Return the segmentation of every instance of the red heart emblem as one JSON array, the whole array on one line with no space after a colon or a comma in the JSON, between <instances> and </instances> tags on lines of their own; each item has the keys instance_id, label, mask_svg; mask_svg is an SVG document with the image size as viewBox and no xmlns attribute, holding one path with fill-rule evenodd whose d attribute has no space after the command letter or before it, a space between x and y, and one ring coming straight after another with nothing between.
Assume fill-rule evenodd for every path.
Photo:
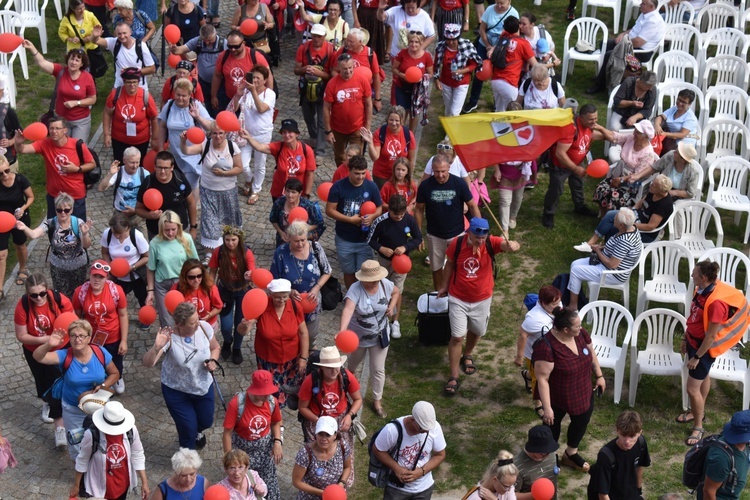
<instances>
[{"instance_id":1,"label":"red heart emblem","mask_svg":"<svg viewBox=\"0 0 750 500\"><path fill-rule=\"evenodd\" d=\"M517 132L518 137L522 139L528 140L530 137L532 133L531 129L527 127L525 127Z\"/></svg>"}]
</instances>

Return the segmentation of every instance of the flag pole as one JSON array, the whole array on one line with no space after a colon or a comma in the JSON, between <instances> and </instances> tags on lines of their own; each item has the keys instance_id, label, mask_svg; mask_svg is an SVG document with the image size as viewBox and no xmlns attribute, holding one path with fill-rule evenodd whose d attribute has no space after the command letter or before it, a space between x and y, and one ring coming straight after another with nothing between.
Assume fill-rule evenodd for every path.
<instances>
[{"instance_id":1,"label":"flag pole","mask_svg":"<svg viewBox=\"0 0 750 500\"><path fill-rule=\"evenodd\" d=\"M490 204L484 203L486 204L483 204L487 209L488 212L497 225L500 229L506 241L510 241L510 239L506 230L504 230L492 211L489 205Z\"/></svg>"}]
</instances>

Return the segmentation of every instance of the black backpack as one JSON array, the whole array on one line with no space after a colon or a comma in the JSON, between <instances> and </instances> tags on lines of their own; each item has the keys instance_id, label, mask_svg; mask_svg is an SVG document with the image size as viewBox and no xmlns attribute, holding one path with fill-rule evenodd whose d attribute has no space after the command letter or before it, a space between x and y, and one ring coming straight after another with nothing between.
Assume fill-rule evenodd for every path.
<instances>
[{"instance_id":1,"label":"black backpack","mask_svg":"<svg viewBox=\"0 0 750 500\"><path fill-rule=\"evenodd\" d=\"M136 40L135 45L136 58L136 62L144 63L143 55L143 49L140 42ZM113 56L116 67L117 62L117 58L119 53L122 48L122 44L118 38L115 42L113 50ZM145 76L141 76L142 83L145 83Z\"/></svg>"},{"instance_id":2,"label":"black backpack","mask_svg":"<svg viewBox=\"0 0 750 500\"><path fill-rule=\"evenodd\" d=\"M522 84L521 87L524 93L527 94L529 89L532 82L532 80L529 76ZM552 91L555 97L559 97L558 91L559 91L557 82L552 78L550 85ZM575 136L574 139L575 141Z\"/></svg>"},{"instance_id":3,"label":"black backpack","mask_svg":"<svg viewBox=\"0 0 750 500\"><path fill-rule=\"evenodd\" d=\"M489 236L485 239L485 244L488 254L491 258L493 273L493 279L497 279L497 273L494 248L493 250L492 245ZM459 256L462 244L464 239L464 235L462 235L457 237L457 242L453 260L454 266ZM454 271L453 279L455 285L456 279L456 273Z\"/></svg>"},{"instance_id":4,"label":"black backpack","mask_svg":"<svg viewBox=\"0 0 750 500\"><path fill-rule=\"evenodd\" d=\"M207 140L204 149L198 162L198 164L202 164L203 161L207 155L209 151L210 145L210 140ZM231 156L234 156L234 151L235 153L234 147L232 141L227 141L228 146L229 150Z\"/></svg>"},{"instance_id":5,"label":"black backpack","mask_svg":"<svg viewBox=\"0 0 750 500\"><path fill-rule=\"evenodd\" d=\"M168 118L171 112L171 110L174 104L174 99L170 99L167 105L166 112L164 120L165 124L168 122ZM197 119L193 116L193 122L196 127L202 128L200 124ZM188 108L196 101L192 96L189 99L189 103ZM175 169L176 171L176 164Z\"/></svg>"},{"instance_id":6,"label":"black backpack","mask_svg":"<svg viewBox=\"0 0 750 500\"><path fill-rule=\"evenodd\" d=\"M91 170L84 172L84 182L87 188L87 189L100 181L101 177L101 165L99 157L96 151L89 148L89 151L94 159L95 167ZM79 161L79 166L85 163L83 152L83 147L84 143L83 139L79 139L76 143L76 150Z\"/></svg>"},{"instance_id":7,"label":"black backpack","mask_svg":"<svg viewBox=\"0 0 750 500\"><path fill-rule=\"evenodd\" d=\"M59 314L63 312L63 308L61 296L60 292L56 290L50 290L58 309L57 313ZM21 303L25 313L28 315L30 310L30 306L28 294L24 294L21 298Z\"/></svg>"},{"instance_id":8,"label":"black backpack","mask_svg":"<svg viewBox=\"0 0 750 500\"><path fill-rule=\"evenodd\" d=\"M320 394L323 388L322 383L321 368L314 364L320 362L320 350L314 350L309 353L309 357L305 374L302 379L303 381L308 375L312 375L312 388L313 398L317 398ZM347 371L342 367L340 371L340 388L347 401L347 412L351 409L352 402L348 392L349 386L349 379ZM298 411L298 421L304 423L305 419Z\"/></svg>"},{"instance_id":9,"label":"black backpack","mask_svg":"<svg viewBox=\"0 0 750 500\"><path fill-rule=\"evenodd\" d=\"M683 464L682 481L684 485L693 490L697 489L704 483L705 477L705 463L709 449L714 448L719 448L723 450L730 459L731 467L731 471L728 477L722 484L730 487L733 494L738 481L737 471L735 467L734 453L731 448L726 442L722 440L720 435L715 434L703 438L690 449L686 453Z\"/></svg>"},{"instance_id":10,"label":"black backpack","mask_svg":"<svg viewBox=\"0 0 750 500\"><path fill-rule=\"evenodd\" d=\"M382 463L375 455L373 451L375 441L385 427L384 426L373 434L368 444L369 463L368 468L368 479L371 484L379 488L385 488L388 484L391 473L391 469ZM388 450L389 455L395 460L397 460L397 455L402 443L403 437L403 430L401 424L395 419L385 425L393 424L396 427L398 434L397 440L394 446Z\"/></svg>"},{"instance_id":11,"label":"black backpack","mask_svg":"<svg viewBox=\"0 0 750 500\"><path fill-rule=\"evenodd\" d=\"M498 40L498 41L493 50L491 57L491 62L493 66L499 69L505 69L507 65L507 50L512 40L518 38L517 36L509 36L501 35ZM516 62L521 62L520 60Z\"/></svg>"},{"instance_id":12,"label":"black backpack","mask_svg":"<svg viewBox=\"0 0 750 500\"><path fill-rule=\"evenodd\" d=\"M84 429L84 433L87 430L91 432L92 438L91 454L90 457L93 457L96 451L99 449L101 437L101 433L100 431L93 422L92 415L86 415L83 422L82 427ZM132 428L126 432L126 436L131 445L133 441L133 428Z\"/></svg>"},{"instance_id":13,"label":"black backpack","mask_svg":"<svg viewBox=\"0 0 750 500\"><path fill-rule=\"evenodd\" d=\"M216 54L220 53L225 50L223 49L226 39L217 35L217 43L215 49L211 48L208 49L204 48L203 40L200 37L196 43L196 47L194 51L199 56L202 52L206 52L208 54Z\"/></svg>"},{"instance_id":14,"label":"black backpack","mask_svg":"<svg viewBox=\"0 0 750 500\"><path fill-rule=\"evenodd\" d=\"M143 88L143 107L144 111L148 106L149 94L148 88ZM123 88L122 86L115 89L115 95L113 101L113 109L121 94ZM173 75L172 79L176 78Z\"/></svg>"}]
</instances>

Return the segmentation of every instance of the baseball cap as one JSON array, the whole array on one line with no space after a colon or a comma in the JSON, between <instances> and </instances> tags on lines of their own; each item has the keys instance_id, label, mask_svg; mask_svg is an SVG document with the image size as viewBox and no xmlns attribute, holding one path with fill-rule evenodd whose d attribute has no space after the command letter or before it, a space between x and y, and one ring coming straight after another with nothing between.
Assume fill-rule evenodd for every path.
<instances>
[{"instance_id":1,"label":"baseball cap","mask_svg":"<svg viewBox=\"0 0 750 500\"><path fill-rule=\"evenodd\" d=\"M489 234L490 227L488 221L485 219L477 217L473 217L470 221L470 231L474 234L480 236L485 236Z\"/></svg>"},{"instance_id":2,"label":"baseball cap","mask_svg":"<svg viewBox=\"0 0 750 500\"><path fill-rule=\"evenodd\" d=\"M413 405L412 416L420 428L427 431L433 430L437 426L437 422L435 412L433 405L425 401L419 401Z\"/></svg>"}]
</instances>

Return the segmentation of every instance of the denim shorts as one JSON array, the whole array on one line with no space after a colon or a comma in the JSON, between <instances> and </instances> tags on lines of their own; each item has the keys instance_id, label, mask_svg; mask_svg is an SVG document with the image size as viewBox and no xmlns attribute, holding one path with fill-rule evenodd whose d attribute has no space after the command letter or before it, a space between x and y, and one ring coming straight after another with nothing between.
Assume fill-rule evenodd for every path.
<instances>
[{"instance_id":1,"label":"denim shorts","mask_svg":"<svg viewBox=\"0 0 750 500\"><path fill-rule=\"evenodd\" d=\"M373 249L365 242L349 242L336 235L335 240L336 248L341 269L344 274L353 274L358 271L366 260L373 259Z\"/></svg>"}]
</instances>

